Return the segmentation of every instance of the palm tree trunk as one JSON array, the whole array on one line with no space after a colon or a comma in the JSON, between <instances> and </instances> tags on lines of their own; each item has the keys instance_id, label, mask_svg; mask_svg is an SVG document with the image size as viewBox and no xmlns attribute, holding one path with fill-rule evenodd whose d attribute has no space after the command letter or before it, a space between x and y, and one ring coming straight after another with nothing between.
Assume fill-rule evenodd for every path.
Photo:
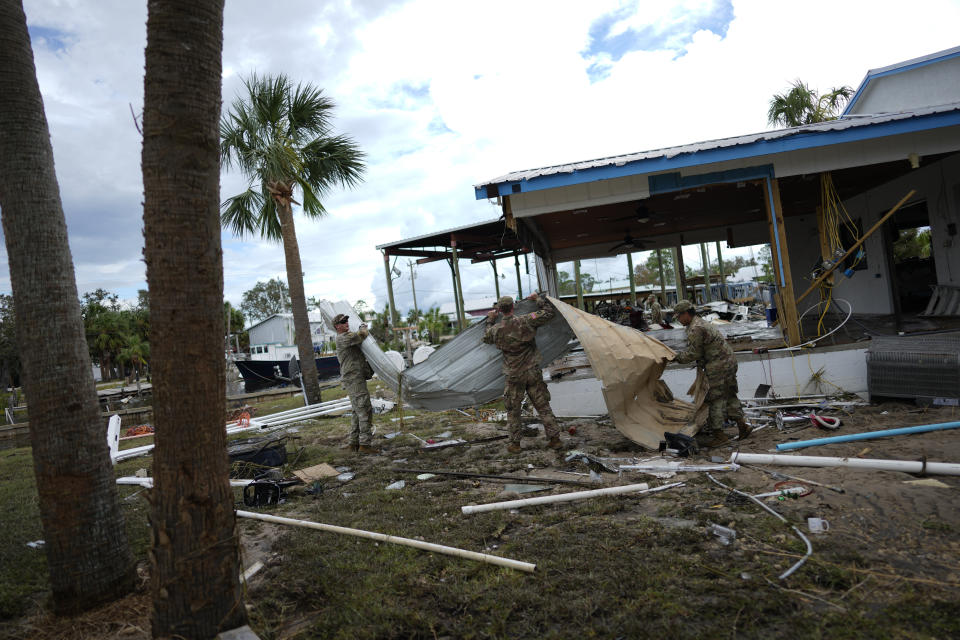
<instances>
[{"instance_id":1,"label":"palm tree trunk","mask_svg":"<svg viewBox=\"0 0 960 640\"><path fill-rule=\"evenodd\" d=\"M224 324L222 311L223 277L219 217L219 118L221 91L223 0L148 0L148 11L142 159L144 190L145 257L150 297L152 362L154 369L154 411L156 434L153 468L155 488L152 499L151 530L153 535L151 588L153 602L152 631L154 637L208 638L246 623L246 614L241 595L233 490L229 487L225 427L225 361L222 348Z\"/></svg>"},{"instance_id":2,"label":"palm tree trunk","mask_svg":"<svg viewBox=\"0 0 960 640\"><path fill-rule=\"evenodd\" d=\"M53 153L21 2L0 2L0 205L15 306L15 320L29 406L32 450L55 612L76 613L113 600L133 590L135 578L133 559L128 545L96 393L55 170Z\"/></svg>"},{"instance_id":3,"label":"palm tree trunk","mask_svg":"<svg viewBox=\"0 0 960 640\"><path fill-rule=\"evenodd\" d=\"M291 205L289 201L278 204L277 209L281 228L286 264L288 284L291 301L295 333L295 341L297 346L304 386L309 404L316 404L321 401L319 384L303 282L303 274Z\"/></svg>"}]
</instances>

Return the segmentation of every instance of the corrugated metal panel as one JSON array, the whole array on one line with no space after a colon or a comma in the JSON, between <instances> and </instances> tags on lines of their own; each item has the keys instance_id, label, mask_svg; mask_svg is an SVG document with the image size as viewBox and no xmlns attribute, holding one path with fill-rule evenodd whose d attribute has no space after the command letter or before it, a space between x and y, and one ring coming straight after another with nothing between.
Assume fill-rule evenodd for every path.
<instances>
[{"instance_id":1,"label":"corrugated metal panel","mask_svg":"<svg viewBox=\"0 0 960 640\"><path fill-rule=\"evenodd\" d=\"M598 159L513 172L473 186L480 188L489 185L521 181L556 174L571 174L577 171L609 166L622 166L633 162L658 158L671 158L685 154L691 154L703 151L747 145L762 141L771 141L804 134L816 134L862 127L923 116L960 110L960 103L936 106L907 112L849 117L815 124L699 142L690 144Z\"/></svg>"}]
</instances>

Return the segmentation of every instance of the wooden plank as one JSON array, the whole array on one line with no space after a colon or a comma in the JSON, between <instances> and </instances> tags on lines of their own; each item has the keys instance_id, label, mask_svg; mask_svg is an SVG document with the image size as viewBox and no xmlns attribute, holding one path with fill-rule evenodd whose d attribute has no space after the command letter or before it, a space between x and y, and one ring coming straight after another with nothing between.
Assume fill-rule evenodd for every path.
<instances>
[{"instance_id":1,"label":"wooden plank","mask_svg":"<svg viewBox=\"0 0 960 640\"><path fill-rule=\"evenodd\" d=\"M778 309L778 317L787 331L787 340L789 345L796 345L800 343L800 335L797 310L797 301L794 296L794 292L784 220L778 182L776 178L768 178L763 181L764 202L771 234L771 250L778 255L778 262L775 266L775 272L778 277L782 272L783 282L778 283L778 294L780 301Z\"/></svg>"}]
</instances>

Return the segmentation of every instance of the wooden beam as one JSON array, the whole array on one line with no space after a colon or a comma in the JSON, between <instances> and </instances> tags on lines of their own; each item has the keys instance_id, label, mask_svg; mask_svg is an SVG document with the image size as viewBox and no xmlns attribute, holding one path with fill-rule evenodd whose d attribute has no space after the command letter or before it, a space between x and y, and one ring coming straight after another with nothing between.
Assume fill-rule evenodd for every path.
<instances>
[{"instance_id":1,"label":"wooden beam","mask_svg":"<svg viewBox=\"0 0 960 640\"><path fill-rule=\"evenodd\" d=\"M457 244L453 239L451 243L453 271L456 282L456 293L459 304L459 319L461 332L466 326L464 300L462 292L462 282L459 270Z\"/></svg>"},{"instance_id":2,"label":"wooden beam","mask_svg":"<svg viewBox=\"0 0 960 640\"><path fill-rule=\"evenodd\" d=\"M417 257L434 257L444 259L449 256L448 252L431 250L411 249L385 249L385 255L392 256Z\"/></svg>"},{"instance_id":3,"label":"wooden beam","mask_svg":"<svg viewBox=\"0 0 960 640\"><path fill-rule=\"evenodd\" d=\"M577 307L582 310L584 309L583 302L583 293L581 283L580 260L574 260L575 280L575 290L577 297Z\"/></svg>"},{"instance_id":4,"label":"wooden beam","mask_svg":"<svg viewBox=\"0 0 960 640\"><path fill-rule=\"evenodd\" d=\"M390 308L390 312L391 324L396 325L399 321L399 315L395 305L392 281L391 267L389 263L389 256L385 252L383 256L385 270L388 293L388 297Z\"/></svg>"},{"instance_id":5,"label":"wooden beam","mask_svg":"<svg viewBox=\"0 0 960 640\"><path fill-rule=\"evenodd\" d=\"M916 193L915 190L910 190L905 196L876 223L855 243L837 260L811 284L809 288L797 299L798 304L801 301L816 287L862 245L864 241L868 238L878 229L905 203Z\"/></svg>"},{"instance_id":6,"label":"wooden beam","mask_svg":"<svg viewBox=\"0 0 960 640\"><path fill-rule=\"evenodd\" d=\"M794 293L785 226L777 178L767 178L763 180L764 200L771 236L771 250L776 250L777 262L774 266L775 278L778 282L778 297L780 301L778 308L778 318L787 332L787 343L792 346L800 343L800 335L797 310L797 302Z\"/></svg>"}]
</instances>

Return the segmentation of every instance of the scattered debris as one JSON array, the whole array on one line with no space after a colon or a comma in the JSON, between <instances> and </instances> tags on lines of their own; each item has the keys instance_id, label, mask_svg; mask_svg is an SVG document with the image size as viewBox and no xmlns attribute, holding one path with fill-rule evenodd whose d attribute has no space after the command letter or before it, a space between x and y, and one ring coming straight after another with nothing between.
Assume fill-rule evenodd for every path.
<instances>
[{"instance_id":1,"label":"scattered debris","mask_svg":"<svg viewBox=\"0 0 960 640\"><path fill-rule=\"evenodd\" d=\"M417 476L417 480L423 481L431 479L437 477L436 474L430 473L422 473Z\"/></svg>"},{"instance_id":2,"label":"scattered debris","mask_svg":"<svg viewBox=\"0 0 960 640\"><path fill-rule=\"evenodd\" d=\"M520 484L508 484L504 486L504 491L520 494L537 492L549 490L552 488L544 485Z\"/></svg>"},{"instance_id":3,"label":"scattered debris","mask_svg":"<svg viewBox=\"0 0 960 640\"><path fill-rule=\"evenodd\" d=\"M356 473L348 472L344 472L336 476L337 480L342 483L348 482L355 478Z\"/></svg>"},{"instance_id":4,"label":"scattered debris","mask_svg":"<svg viewBox=\"0 0 960 640\"><path fill-rule=\"evenodd\" d=\"M798 528L788 522L784 517L756 498L750 495L727 486L720 482L709 473L705 475L713 482L723 488L733 493L749 499L759 505L765 510L790 526L793 531L806 543L807 551L803 557L778 577L780 580L784 580L795 572L799 567L803 565L812 554L813 549L809 541Z\"/></svg>"},{"instance_id":5,"label":"scattered debris","mask_svg":"<svg viewBox=\"0 0 960 640\"><path fill-rule=\"evenodd\" d=\"M716 471L738 471L741 466L733 463L707 464L694 464L677 461L653 458L652 459L641 461L637 464L623 465L619 467L619 471L664 472L693 472Z\"/></svg>"},{"instance_id":6,"label":"scattered debris","mask_svg":"<svg viewBox=\"0 0 960 640\"><path fill-rule=\"evenodd\" d=\"M918 479L905 481L902 483L918 486L924 486L940 488L952 488L951 486L935 478L926 478L922 479Z\"/></svg>"},{"instance_id":7,"label":"scattered debris","mask_svg":"<svg viewBox=\"0 0 960 640\"><path fill-rule=\"evenodd\" d=\"M45 544L45 540L35 540L37 541L26 542L26 546L33 549L42 549Z\"/></svg>"},{"instance_id":8,"label":"scattered debris","mask_svg":"<svg viewBox=\"0 0 960 640\"><path fill-rule=\"evenodd\" d=\"M808 528L811 533L817 534L829 531L830 527L829 521L818 517L808 517L807 520Z\"/></svg>"},{"instance_id":9,"label":"scattered debris","mask_svg":"<svg viewBox=\"0 0 960 640\"><path fill-rule=\"evenodd\" d=\"M712 534L719 538L719 541L724 545L729 545L732 541L736 539L736 532L734 529L716 524L711 524L709 529Z\"/></svg>"},{"instance_id":10,"label":"scattered debris","mask_svg":"<svg viewBox=\"0 0 960 640\"><path fill-rule=\"evenodd\" d=\"M430 473L438 475L443 475L466 478L478 478L496 480L506 480L524 482L534 481L542 483L565 484L583 486L589 484L584 482L579 481L529 476L502 475L438 470L414 469L392 468L388 471L400 473Z\"/></svg>"},{"instance_id":11,"label":"scattered debris","mask_svg":"<svg viewBox=\"0 0 960 640\"><path fill-rule=\"evenodd\" d=\"M536 565L529 563L422 541L374 532L314 522L245 511L237 509L236 516L241 517L255 519L281 524L293 525L361 537L387 543L397 544L420 549L430 552L461 557L478 561L528 572L534 572Z\"/></svg>"},{"instance_id":12,"label":"scattered debris","mask_svg":"<svg viewBox=\"0 0 960 640\"><path fill-rule=\"evenodd\" d=\"M303 469L293 471L293 474L303 482L308 484L313 481L325 478L338 476L340 472L337 469L326 463L322 463Z\"/></svg>"},{"instance_id":13,"label":"scattered debris","mask_svg":"<svg viewBox=\"0 0 960 640\"><path fill-rule=\"evenodd\" d=\"M390 484L385 487L386 490L399 490L405 488L406 484L405 480L399 480Z\"/></svg>"},{"instance_id":14,"label":"scattered debris","mask_svg":"<svg viewBox=\"0 0 960 640\"><path fill-rule=\"evenodd\" d=\"M831 486L814 481L801 478L751 465L743 464L743 466L766 473L775 479L780 480L793 480L807 484L825 488L840 493L845 493L845 490L841 487Z\"/></svg>"}]
</instances>

